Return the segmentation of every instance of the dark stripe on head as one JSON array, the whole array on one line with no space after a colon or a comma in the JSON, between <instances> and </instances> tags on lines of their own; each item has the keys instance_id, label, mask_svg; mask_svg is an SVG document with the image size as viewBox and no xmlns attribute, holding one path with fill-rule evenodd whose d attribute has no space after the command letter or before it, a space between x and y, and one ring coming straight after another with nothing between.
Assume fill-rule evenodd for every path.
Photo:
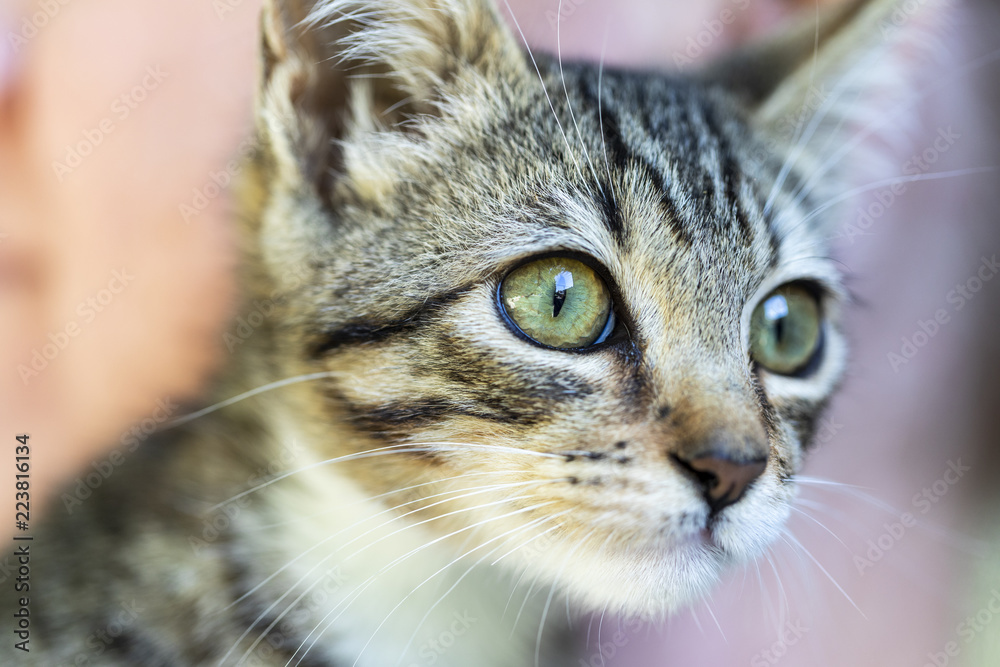
<instances>
[{"instance_id":1,"label":"dark stripe on head","mask_svg":"<svg viewBox=\"0 0 1000 667\"><path fill-rule=\"evenodd\" d=\"M709 103L702 106L705 123L717 142L720 162L720 176L724 186L724 193L726 204L726 209L732 211L736 218L744 242L748 245L752 242L753 235L750 222L741 204L738 193L737 183L740 178L740 173L733 152L730 140L713 104Z\"/></svg>"},{"instance_id":2,"label":"dark stripe on head","mask_svg":"<svg viewBox=\"0 0 1000 667\"><path fill-rule=\"evenodd\" d=\"M322 333L317 336L318 340L312 345L310 353L312 358L319 358L331 352L347 346L381 342L397 334L410 333L424 323L436 310L453 302L471 289L469 285L461 287L432 296L398 318L386 320L359 320L347 323L339 327Z\"/></svg>"},{"instance_id":3,"label":"dark stripe on head","mask_svg":"<svg viewBox=\"0 0 1000 667\"><path fill-rule=\"evenodd\" d=\"M600 202L603 212L602 220L614 239L620 244L624 241L626 233L624 222L621 212L611 194L612 183L605 184L601 184L601 191Z\"/></svg>"},{"instance_id":4,"label":"dark stripe on head","mask_svg":"<svg viewBox=\"0 0 1000 667\"><path fill-rule=\"evenodd\" d=\"M618 109L613 100L599 100L597 93L597 79L592 77L580 80L580 93L592 113L596 114L599 102L601 103L601 121L602 143L609 164L618 175L631 170L637 170L643 172L645 179L663 194L663 199L669 200L669 185L666 175L628 144L621 130ZM672 202L666 202L664 209L664 220L671 228L675 236L689 246L692 240ZM622 235L628 234L618 212L618 220L622 226ZM615 228L609 224L609 230L615 235ZM615 239L622 240L617 234Z\"/></svg>"},{"instance_id":5,"label":"dark stripe on head","mask_svg":"<svg viewBox=\"0 0 1000 667\"><path fill-rule=\"evenodd\" d=\"M631 152L625 143L617 124L610 110L601 108L601 115L602 146L609 171L619 174L626 170ZM611 195L614 191L614 182L601 185L602 199L601 203L604 214L603 221L615 240L620 243L625 239L625 227L621 212ZM592 112L597 113L599 102L596 92L582 80L580 85L582 96Z\"/></svg>"}]
</instances>

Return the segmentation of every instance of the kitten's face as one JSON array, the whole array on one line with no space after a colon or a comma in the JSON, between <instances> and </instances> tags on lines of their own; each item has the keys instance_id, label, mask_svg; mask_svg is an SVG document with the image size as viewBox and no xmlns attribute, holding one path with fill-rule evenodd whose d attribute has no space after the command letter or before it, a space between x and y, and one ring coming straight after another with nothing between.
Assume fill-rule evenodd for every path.
<instances>
[{"instance_id":1,"label":"kitten's face","mask_svg":"<svg viewBox=\"0 0 1000 667\"><path fill-rule=\"evenodd\" d=\"M339 132L313 124L293 138L336 134L335 179L322 169L311 183L301 163L286 168L278 146L261 217L261 253L289 298L277 338L285 347L284 375L329 369L332 378L306 386L318 458L375 450L380 454L329 474L349 474L372 496L414 487L389 499L425 509L408 517L452 541L471 561L503 559L561 585L587 605L649 614L677 606L713 582L722 566L754 557L780 534L815 418L834 388L845 353L836 325L839 277L825 250L814 197L797 197L803 175L780 176L785 157L769 153L751 115L720 89L688 80L613 71L539 60L540 75L487 10L476 5L455 23L489 35L482 53L447 65L447 89L438 89L432 115L407 115L405 129L387 129L371 121L373 110L392 106L367 84L352 84L353 115ZM282 285L280 276L291 260L310 266L306 285Z\"/></svg>"}]
</instances>

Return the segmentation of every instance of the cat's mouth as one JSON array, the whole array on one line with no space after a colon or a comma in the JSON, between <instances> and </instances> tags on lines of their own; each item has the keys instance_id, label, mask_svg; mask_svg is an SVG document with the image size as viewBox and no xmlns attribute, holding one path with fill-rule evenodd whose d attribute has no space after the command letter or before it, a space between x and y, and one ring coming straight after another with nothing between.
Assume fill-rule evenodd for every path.
<instances>
[{"instance_id":1,"label":"cat's mouth","mask_svg":"<svg viewBox=\"0 0 1000 667\"><path fill-rule=\"evenodd\" d=\"M567 538L568 549L554 549L544 555L553 559L542 568L554 568L563 578L582 568L561 566L560 558L587 563L587 572L600 571L607 574L608 582L594 580L592 576L577 580L571 577L564 582L570 592L587 606L600 609L609 604L627 614L654 615L679 608L702 595L713 586L727 569L747 563L760 556L779 537L790 512L791 491L776 475L765 473L750 486L740 500L716 512L693 488L682 489L677 485L661 485L633 498L627 507L619 503L599 518L591 499L576 508L573 534L595 533L586 546L570 554L574 541ZM656 512L669 504L674 511Z\"/></svg>"}]
</instances>

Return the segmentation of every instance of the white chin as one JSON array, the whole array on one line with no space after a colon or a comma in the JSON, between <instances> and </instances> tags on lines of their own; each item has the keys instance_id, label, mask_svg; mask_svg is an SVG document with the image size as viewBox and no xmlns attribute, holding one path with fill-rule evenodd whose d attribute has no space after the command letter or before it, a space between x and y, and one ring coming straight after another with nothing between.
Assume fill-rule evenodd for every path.
<instances>
[{"instance_id":1,"label":"white chin","mask_svg":"<svg viewBox=\"0 0 1000 667\"><path fill-rule=\"evenodd\" d=\"M531 564L531 569L542 569L542 576L551 580L557 580L570 599L587 611L613 613L650 619L662 616L688 605L708 592L732 560L722 550L694 541L666 549L623 549L612 552L607 549L573 554L567 562L560 554L552 553L550 558L539 559Z\"/></svg>"},{"instance_id":2,"label":"white chin","mask_svg":"<svg viewBox=\"0 0 1000 667\"><path fill-rule=\"evenodd\" d=\"M573 549L557 543L524 565L550 581L556 581L569 597L586 610L647 618L661 617L688 605L705 595L728 567L747 563L760 556L779 535L788 511L787 507L774 508L767 521L734 520L735 516L723 517L713 528L710 536L706 531L664 544L642 546L636 541L623 540L613 548Z\"/></svg>"}]
</instances>

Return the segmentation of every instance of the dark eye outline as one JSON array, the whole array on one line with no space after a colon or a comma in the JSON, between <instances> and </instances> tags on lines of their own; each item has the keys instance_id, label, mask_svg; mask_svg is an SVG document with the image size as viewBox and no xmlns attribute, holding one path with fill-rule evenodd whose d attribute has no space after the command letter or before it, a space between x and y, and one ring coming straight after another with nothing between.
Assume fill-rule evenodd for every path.
<instances>
[{"instance_id":1,"label":"dark eye outline","mask_svg":"<svg viewBox=\"0 0 1000 667\"><path fill-rule=\"evenodd\" d=\"M618 309L619 293L616 285L610 278L606 269L593 258L585 254L569 250L562 251L557 250L531 256L522 259L505 271L498 281L494 290L494 300L500 317L512 332L519 338L544 349L567 353L588 353L606 348L620 342L620 318ZM597 340L588 346L577 348L561 348L548 345L533 338L521 329L508 313L501 296L501 289L508 276L519 268L533 262L553 258L563 258L579 261L594 271L604 282L611 296L611 307L606 325Z\"/></svg>"},{"instance_id":2,"label":"dark eye outline","mask_svg":"<svg viewBox=\"0 0 1000 667\"><path fill-rule=\"evenodd\" d=\"M769 290L764 297L755 303L750 318L750 327L752 328L753 315L759 307L769 299L774 293L783 288L790 287L797 287L808 293L815 302L819 318L819 330L816 344L812 354L807 361L791 372L785 373L773 370L760 362L753 356L752 350L748 348L748 354L755 370L764 369L767 373L778 376L804 379L812 375L820 368L825 357L825 344L827 319L824 304L827 291L821 284L807 280L792 280L781 283ZM753 331L748 332L751 338L751 346Z\"/></svg>"}]
</instances>

